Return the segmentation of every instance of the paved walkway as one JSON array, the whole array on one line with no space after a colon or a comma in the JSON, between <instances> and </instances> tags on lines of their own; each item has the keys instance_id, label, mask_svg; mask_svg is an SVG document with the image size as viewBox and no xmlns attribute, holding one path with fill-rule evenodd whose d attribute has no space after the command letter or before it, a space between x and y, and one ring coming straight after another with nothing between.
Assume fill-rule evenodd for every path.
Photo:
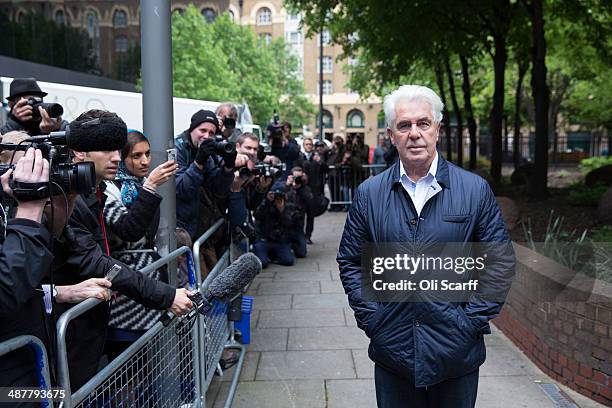
<instances>
[{"instance_id":1,"label":"paved walkway","mask_svg":"<svg viewBox=\"0 0 612 408\"><path fill-rule=\"evenodd\" d=\"M251 325L251 340L233 406L237 408L277 408L292 407L301 408L376 407L373 379L373 364L367 356L368 338L357 327L339 279L335 256L344 224L345 213L330 213L315 220L314 245L309 246L309 255L292 267L271 265L258 276L252 286L250 295L255 297ZM493 334L486 337L487 349L487 362L481 367L477 408L556 407L540 389L536 381L555 383L528 360L499 330L492 326ZM223 407L232 373L231 369L222 376L214 379L206 398L208 407ZM581 408L602 406L565 388L564 389Z\"/></svg>"}]
</instances>

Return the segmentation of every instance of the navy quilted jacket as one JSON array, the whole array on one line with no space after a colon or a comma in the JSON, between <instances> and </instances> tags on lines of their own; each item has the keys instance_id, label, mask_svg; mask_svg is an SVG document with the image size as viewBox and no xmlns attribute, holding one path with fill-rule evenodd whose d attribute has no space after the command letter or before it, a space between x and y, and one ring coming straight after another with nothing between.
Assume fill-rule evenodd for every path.
<instances>
[{"instance_id":1,"label":"navy quilted jacket","mask_svg":"<svg viewBox=\"0 0 612 408\"><path fill-rule=\"evenodd\" d=\"M399 160L384 172L363 182L358 188L347 218L337 257L341 280L359 326L370 338L369 356L374 362L391 371L412 380L417 387L431 386L446 379L462 376L478 368L486 359L483 334L490 334L489 321L498 314L503 304L499 295L494 302L479 296L480 291L489 289L501 294L502 301L510 288L515 266L514 252L499 209L491 189L483 179L446 161L439 155L436 179L442 189L427 201L419 217L410 198L399 181ZM478 292L465 302L423 302L387 303L364 300L361 295L361 261L362 245L368 242L502 242L505 249L495 264L489 267L485 277L481 276Z\"/></svg>"}]
</instances>

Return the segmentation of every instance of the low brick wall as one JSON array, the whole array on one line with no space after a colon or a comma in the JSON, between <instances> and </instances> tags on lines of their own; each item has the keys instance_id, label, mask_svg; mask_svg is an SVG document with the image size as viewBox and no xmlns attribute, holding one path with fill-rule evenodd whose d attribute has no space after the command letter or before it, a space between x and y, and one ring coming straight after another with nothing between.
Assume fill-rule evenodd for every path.
<instances>
[{"instance_id":1,"label":"low brick wall","mask_svg":"<svg viewBox=\"0 0 612 408\"><path fill-rule=\"evenodd\" d=\"M551 377L590 398L608 406L612 406L612 363L610 359L612 352L611 326L612 316L612 285L602 281L591 279L576 279L574 272L551 260L520 245L515 244L517 263L516 277L506 303L501 313L493 322L541 369Z\"/></svg>"}]
</instances>

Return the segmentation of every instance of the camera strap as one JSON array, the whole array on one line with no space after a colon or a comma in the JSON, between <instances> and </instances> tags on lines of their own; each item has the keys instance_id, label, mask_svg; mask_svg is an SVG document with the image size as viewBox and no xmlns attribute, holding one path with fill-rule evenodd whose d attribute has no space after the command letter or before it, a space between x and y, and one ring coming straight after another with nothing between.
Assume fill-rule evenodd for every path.
<instances>
[{"instance_id":1,"label":"camera strap","mask_svg":"<svg viewBox=\"0 0 612 408\"><path fill-rule=\"evenodd\" d=\"M19 201L31 201L43 199L49 197L49 190L47 182L35 183L20 182L13 179L11 179L10 184L13 192L13 196Z\"/></svg>"}]
</instances>

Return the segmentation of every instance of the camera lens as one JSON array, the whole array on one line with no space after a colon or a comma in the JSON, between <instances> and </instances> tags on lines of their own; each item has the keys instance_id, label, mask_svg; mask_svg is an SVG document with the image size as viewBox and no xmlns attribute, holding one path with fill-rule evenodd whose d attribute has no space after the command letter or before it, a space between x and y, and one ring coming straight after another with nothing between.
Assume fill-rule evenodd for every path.
<instances>
[{"instance_id":1,"label":"camera lens","mask_svg":"<svg viewBox=\"0 0 612 408\"><path fill-rule=\"evenodd\" d=\"M51 179L63 189L65 193L90 194L96 192L95 169L94 164L90 162L84 163L64 163L53 166Z\"/></svg>"},{"instance_id":2,"label":"camera lens","mask_svg":"<svg viewBox=\"0 0 612 408\"><path fill-rule=\"evenodd\" d=\"M61 116L64 112L63 108L60 104L56 103L41 103L40 106L44 109L46 110L50 117L55 118L57 118Z\"/></svg>"}]
</instances>

